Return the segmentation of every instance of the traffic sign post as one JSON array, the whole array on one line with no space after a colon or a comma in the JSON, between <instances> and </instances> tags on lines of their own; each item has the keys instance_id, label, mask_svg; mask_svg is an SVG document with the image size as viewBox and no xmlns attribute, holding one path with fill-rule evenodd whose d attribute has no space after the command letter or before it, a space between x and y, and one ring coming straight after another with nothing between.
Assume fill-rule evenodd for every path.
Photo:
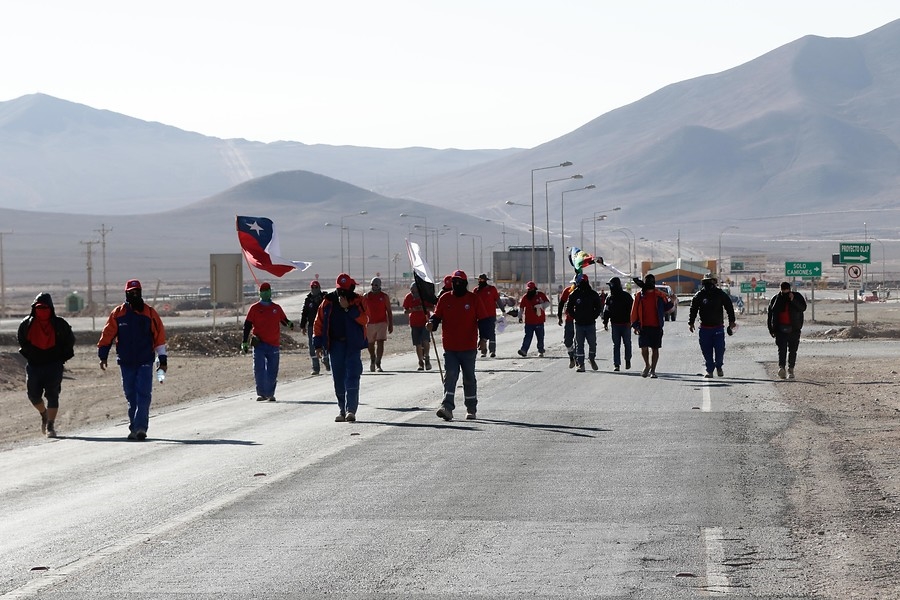
<instances>
[{"instance_id":1,"label":"traffic sign post","mask_svg":"<svg viewBox=\"0 0 900 600\"><path fill-rule=\"evenodd\" d=\"M841 264L871 264L871 244L867 242L841 242L839 246L839 259Z\"/></svg>"},{"instance_id":2,"label":"traffic sign post","mask_svg":"<svg viewBox=\"0 0 900 600\"><path fill-rule=\"evenodd\" d=\"M822 262L806 262L793 261L785 263L785 275L788 277L797 277L820 278L822 274Z\"/></svg>"},{"instance_id":3,"label":"traffic sign post","mask_svg":"<svg viewBox=\"0 0 900 600\"><path fill-rule=\"evenodd\" d=\"M854 326L858 326L858 293L861 288L861 280L863 273L863 269L857 265L851 265L847 267L848 289L853 289L854 319Z\"/></svg>"}]
</instances>

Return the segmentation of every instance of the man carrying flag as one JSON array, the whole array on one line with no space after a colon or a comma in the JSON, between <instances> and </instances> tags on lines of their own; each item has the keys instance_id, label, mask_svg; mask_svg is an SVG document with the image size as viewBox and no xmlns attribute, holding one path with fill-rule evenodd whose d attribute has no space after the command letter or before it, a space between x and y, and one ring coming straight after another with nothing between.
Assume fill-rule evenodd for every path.
<instances>
[{"instance_id":1,"label":"man carrying flag","mask_svg":"<svg viewBox=\"0 0 900 600\"><path fill-rule=\"evenodd\" d=\"M297 268L304 271L311 266L311 262L285 260L280 255L280 248L278 239L272 220L264 217L236 216L236 227L241 248L248 265L280 277Z\"/></svg>"}]
</instances>

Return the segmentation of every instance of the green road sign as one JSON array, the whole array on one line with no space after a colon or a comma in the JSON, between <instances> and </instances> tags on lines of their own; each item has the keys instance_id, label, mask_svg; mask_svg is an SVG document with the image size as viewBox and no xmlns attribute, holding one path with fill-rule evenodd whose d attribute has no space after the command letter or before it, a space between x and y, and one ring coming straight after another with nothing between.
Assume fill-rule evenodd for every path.
<instances>
[{"instance_id":1,"label":"green road sign","mask_svg":"<svg viewBox=\"0 0 900 600\"><path fill-rule=\"evenodd\" d=\"M731 264L731 268L730 270L734 272L740 271L744 271L744 262L742 261L732 261Z\"/></svg>"},{"instance_id":2,"label":"green road sign","mask_svg":"<svg viewBox=\"0 0 900 600\"><path fill-rule=\"evenodd\" d=\"M822 262L804 262L792 261L785 263L785 275L788 277L808 277L817 278L822 276Z\"/></svg>"},{"instance_id":3,"label":"green road sign","mask_svg":"<svg viewBox=\"0 0 900 600\"><path fill-rule=\"evenodd\" d=\"M402 275L403 278L410 278L414 275L410 272L403 272Z\"/></svg>"},{"instance_id":4,"label":"green road sign","mask_svg":"<svg viewBox=\"0 0 900 600\"><path fill-rule=\"evenodd\" d=\"M839 248L839 259L841 264L869 264L871 261L870 256L871 244L867 242L848 242L850 243L841 242Z\"/></svg>"},{"instance_id":5,"label":"green road sign","mask_svg":"<svg viewBox=\"0 0 900 600\"><path fill-rule=\"evenodd\" d=\"M741 293L765 293L767 281L758 281L750 282L741 282L740 287Z\"/></svg>"}]
</instances>

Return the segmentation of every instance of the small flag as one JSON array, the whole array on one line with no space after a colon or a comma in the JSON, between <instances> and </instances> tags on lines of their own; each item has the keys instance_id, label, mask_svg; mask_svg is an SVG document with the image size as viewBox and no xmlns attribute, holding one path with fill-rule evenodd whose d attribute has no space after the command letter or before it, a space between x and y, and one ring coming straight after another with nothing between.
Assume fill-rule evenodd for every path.
<instances>
[{"instance_id":1,"label":"small flag","mask_svg":"<svg viewBox=\"0 0 900 600\"><path fill-rule=\"evenodd\" d=\"M273 221L264 217L236 216L236 227L240 244L244 255L250 265L279 277L297 268L304 271L311 266L312 262L286 260L280 256L280 248Z\"/></svg>"},{"instance_id":2,"label":"small flag","mask_svg":"<svg viewBox=\"0 0 900 600\"><path fill-rule=\"evenodd\" d=\"M437 297L435 291L434 279L429 266L423 257L421 256L419 247L417 243L407 240L408 255L413 273L415 283L421 299L427 304L434 306L437 302Z\"/></svg>"},{"instance_id":3,"label":"small flag","mask_svg":"<svg viewBox=\"0 0 900 600\"><path fill-rule=\"evenodd\" d=\"M596 262L603 264L602 257L599 261L595 260L594 256L574 246L570 248L569 263L574 267L576 274L580 274L584 268L593 264Z\"/></svg>"}]
</instances>

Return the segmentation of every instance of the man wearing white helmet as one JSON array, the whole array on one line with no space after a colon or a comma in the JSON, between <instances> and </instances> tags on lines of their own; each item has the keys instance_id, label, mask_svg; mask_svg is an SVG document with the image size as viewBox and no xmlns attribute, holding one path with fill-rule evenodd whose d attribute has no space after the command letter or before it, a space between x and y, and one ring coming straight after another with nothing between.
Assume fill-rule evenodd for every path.
<instances>
[{"instance_id":1,"label":"man wearing white helmet","mask_svg":"<svg viewBox=\"0 0 900 600\"><path fill-rule=\"evenodd\" d=\"M384 345L389 333L393 333L393 319L390 298L381 288L382 283L380 277L374 277L370 283L371 290L363 296L363 300L368 321L367 326L368 351L370 358L370 371L382 372L381 361L384 351Z\"/></svg>"}]
</instances>

